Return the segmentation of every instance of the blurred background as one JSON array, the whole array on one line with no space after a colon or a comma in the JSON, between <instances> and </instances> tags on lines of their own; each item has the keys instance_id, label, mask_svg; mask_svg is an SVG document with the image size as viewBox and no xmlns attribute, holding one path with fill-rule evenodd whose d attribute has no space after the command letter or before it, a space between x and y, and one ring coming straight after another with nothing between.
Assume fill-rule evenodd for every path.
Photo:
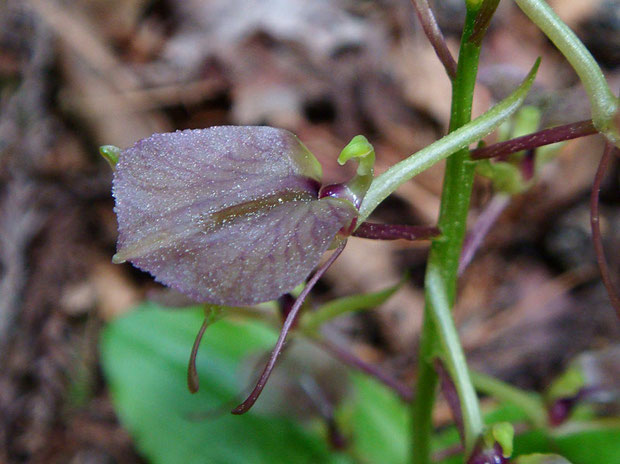
<instances>
[{"instance_id":1,"label":"blurred background","mask_svg":"<svg viewBox=\"0 0 620 464\"><path fill-rule=\"evenodd\" d=\"M352 172L337 165L336 156L353 135L364 134L376 147L378 172L442 136L446 132L450 101L450 83L424 36L409 0L3 0L0 4L0 462L140 463L135 445L116 417L99 363L98 342L101 328L145 299L175 299L148 276L127 265L112 265L117 228L110 191L112 171L98 153L99 144L127 147L152 133L225 124L278 126L294 131L323 164L326 182L346 179ZM603 144L597 136L566 143L532 189L511 199L462 278L456 317L471 365L526 388L541 389L575 354L608 345L620 335L620 329L598 275L590 240L588 196ZM423 275L428 246L424 243L382 242L353 239L317 289L315 301L385 288L410 272L408 283L377 311L337 321L337 328L358 354L409 383L415 378L415 356L423 302ZM513 89L539 55L544 60L529 101L542 109L542 128L589 118L588 103L575 75L555 49L510 1L502 1L483 46L475 109L478 115ZM549 2L582 39L603 68L614 90L620 87L620 3L616 0L558 0ZM437 166L406 184L375 213L375 220L413 224L434 224L440 199L442 166ZM616 276L620 266L620 165L616 159L604 182L601 199L606 250ZM457 50L465 10L461 0L431 1L453 53ZM480 178L475 188L471 225L494 199L491 183ZM447 408L439 407L438 422L449 420Z\"/></svg>"}]
</instances>

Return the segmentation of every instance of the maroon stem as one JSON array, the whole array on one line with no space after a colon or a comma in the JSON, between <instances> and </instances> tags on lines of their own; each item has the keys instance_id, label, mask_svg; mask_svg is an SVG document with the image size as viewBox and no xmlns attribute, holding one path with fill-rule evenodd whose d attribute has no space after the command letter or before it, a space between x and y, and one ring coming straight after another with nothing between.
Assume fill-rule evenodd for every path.
<instances>
[{"instance_id":1,"label":"maroon stem","mask_svg":"<svg viewBox=\"0 0 620 464\"><path fill-rule=\"evenodd\" d=\"M460 276L470 263L483 242L484 238L487 234L500 215L508 205L510 201L510 195L504 194L497 194L488 204L478 218L474 225L470 234L466 237L461 256L458 269L458 273Z\"/></svg>"},{"instance_id":2,"label":"maroon stem","mask_svg":"<svg viewBox=\"0 0 620 464\"><path fill-rule=\"evenodd\" d=\"M590 200L590 218L592 234L592 238L598 264L601 274L603 282L607 290L611 303L620 319L620 297L611 279L611 273L605 255L600 228L599 213L599 196L602 182L606 171L610 163L612 155L619 150L609 142L607 142L594 179Z\"/></svg>"},{"instance_id":3,"label":"maroon stem","mask_svg":"<svg viewBox=\"0 0 620 464\"><path fill-rule=\"evenodd\" d=\"M192 348L188 366L187 377L187 382L188 388L191 393L196 393L199 388L199 380L196 367L196 359L200 343L205 332L209 324L209 318L206 314L205 317L198 333L196 337Z\"/></svg>"},{"instance_id":4,"label":"maroon stem","mask_svg":"<svg viewBox=\"0 0 620 464\"><path fill-rule=\"evenodd\" d=\"M591 120L585 120L551 128L509 140L473 150L471 153L471 159L484 159L507 155L524 150L530 150L545 145L596 134L597 130L595 129Z\"/></svg>"},{"instance_id":5,"label":"maroon stem","mask_svg":"<svg viewBox=\"0 0 620 464\"><path fill-rule=\"evenodd\" d=\"M255 387L245 401L232 410L232 414L244 414L253 406L264 388L273 370L282 350L288 334L295 323L299 312L305 299L317 282L341 253L346 245L346 241L343 241L335 250L329 258L314 274L298 297L290 312L287 315L275 346L267 363Z\"/></svg>"},{"instance_id":6,"label":"maroon stem","mask_svg":"<svg viewBox=\"0 0 620 464\"><path fill-rule=\"evenodd\" d=\"M435 358L434 364L440 383L442 393L452 413L452 415L458 430L462 441L464 440L464 429L460 399L456 388L452 380L448 371L445 367L442 361L439 358Z\"/></svg>"},{"instance_id":7,"label":"maroon stem","mask_svg":"<svg viewBox=\"0 0 620 464\"><path fill-rule=\"evenodd\" d=\"M412 0L417 15L424 31L436 54L443 65L450 79L455 79L457 64L448 48L443 35L439 27L427 0Z\"/></svg>"},{"instance_id":8,"label":"maroon stem","mask_svg":"<svg viewBox=\"0 0 620 464\"><path fill-rule=\"evenodd\" d=\"M413 399L413 394L410 387L402 383L379 368L366 362L354 354L327 340L323 339L313 339L317 344L342 362L354 368L371 376L398 394L401 399L406 402L411 402Z\"/></svg>"},{"instance_id":9,"label":"maroon stem","mask_svg":"<svg viewBox=\"0 0 620 464\"><path fill-rule=\"evenodd\" d=\"M401 239L413 241L416 240L426 240L440 236L440 231L438 227L434 226L416 226L392 224L384 224L363 222L352 235L356 237L379 240L392 240Z\"/></svg>"}]
</instances>

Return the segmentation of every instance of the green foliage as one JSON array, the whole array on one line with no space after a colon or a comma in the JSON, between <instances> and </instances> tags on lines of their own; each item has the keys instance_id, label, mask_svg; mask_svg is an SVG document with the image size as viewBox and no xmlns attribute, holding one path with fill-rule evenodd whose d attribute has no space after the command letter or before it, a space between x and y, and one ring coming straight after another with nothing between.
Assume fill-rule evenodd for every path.
<instances>
[{"instance_id":1,"label":"green foliage","mask_svg":"<svg viewBox=\"0 0 620 464\"><path fill-rule=\"evenodd\" d=\"M507 162L494 162L490 160L482 160L477 163L476 168L477 173L492 180L495 191L504 192L510 194L517 194L522 192L530 187L532 183L524 180L523 176L519 167Z\"/></svg>"},{"instance_id":2,"label":"green foliage","mask_svg":"<svg viewBox=\"0 0 620 464\"><path fill-rule=\"evenodd\" d=\"M339 411L339 421L351 435L351 453L355 456L363 457L363 462L370 464L403 464L407 462L409 443L409 421L408 406L404 403L391 391L371 378L357 374L352 376L354 391L348 401Z\"/></svg>"},{"instance_id":3,"label":"green foliage","mask_svg":"<svg viewBox=\"0 0 620 464\"><path fill-rule=\"evenodd\" d=\"M227 464L304 462L309 463L342 462L338 456L330 453L318 432L311 432L290 418L265 416L252 412L242 417L229 415L230 403L243 387L238 381L240 363L253 352L270 349L275 339L275 333L261 323L220 321L209 328L203 342L197 368L200 378L201 389L196 395L190 394L185 383L187 360L196 332L203 318L202 309L166 310L151 304L144 304L136 310L107 326L101 341L101 353L104 371L116 407L122 422L132 435L140 451L151 463L216 463Z\"/></svg>"},{"instance_id":4,"label":"green foliage","mask_svg":"<svg viewBox=\"0 0 620 464\"><path fill-rule=\"evenodd\" d=\"M552 454L543 454L535 453L537 454L526 455L522 456L515 461L516 464L572 464L564 458L558 455Z\"/></svg>"}]
</instances>

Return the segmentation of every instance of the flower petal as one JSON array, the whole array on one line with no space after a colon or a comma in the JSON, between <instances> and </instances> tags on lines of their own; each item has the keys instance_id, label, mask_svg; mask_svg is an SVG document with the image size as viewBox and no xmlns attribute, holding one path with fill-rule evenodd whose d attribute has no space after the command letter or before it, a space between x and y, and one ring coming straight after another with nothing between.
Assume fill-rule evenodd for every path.
<instances>
[{"instance_id":1,"label":"flower petal","mask_svg":"<svg viewBox=\"0 0 620 464\"><path fill-rule=\"evenodd\" d=\"M276 298L302 282L316 265L340 229L358 215L355 209L348 201L332 198L317 199L321 173L320 164L291 132L265 127L222 126L205 129L153 135L121 153L114 176L114 193L119 224L119 244L115 262L127 260L153 275L157 280L201 301L227 305L247 305Z\"/></svg>"}]
</instances>

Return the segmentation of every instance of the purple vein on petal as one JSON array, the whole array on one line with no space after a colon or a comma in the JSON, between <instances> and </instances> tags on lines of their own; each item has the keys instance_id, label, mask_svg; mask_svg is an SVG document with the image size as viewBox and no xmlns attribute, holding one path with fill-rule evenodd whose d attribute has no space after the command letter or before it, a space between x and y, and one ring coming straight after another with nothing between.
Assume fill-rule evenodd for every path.
<instances>
[{"instance_id":1,"label":"purple vein on petal","mask_svg":"<svg viewBox=\"0 0 620 464\"><path fill-rule=\"evenodd\" d=\"M246 413L255 403L263 390L270 376L281 353L288 334L293 326L304 301L311 290L322 276L342 252L346 244L345 240L332 254L326 262L317 270L298 297L286 318L275 346L267 363L255 387L245 401L230 412L237 415Z\"/></svg>"},{"instance_id":2,"label":"purple vein on petal","mask_svg":"<svg viewBox=\"0 0 620 464\"><path fill-rule=\"evenodd\" d=\"M196 360L199 347L200 343L205 332L209 324L210 316L205 315L203 322L193 344L189 361L187 375L187 382L188 388L191 393L196 393L199 388L199 380L196 367Z\"/></svg>"}]
</instances>

